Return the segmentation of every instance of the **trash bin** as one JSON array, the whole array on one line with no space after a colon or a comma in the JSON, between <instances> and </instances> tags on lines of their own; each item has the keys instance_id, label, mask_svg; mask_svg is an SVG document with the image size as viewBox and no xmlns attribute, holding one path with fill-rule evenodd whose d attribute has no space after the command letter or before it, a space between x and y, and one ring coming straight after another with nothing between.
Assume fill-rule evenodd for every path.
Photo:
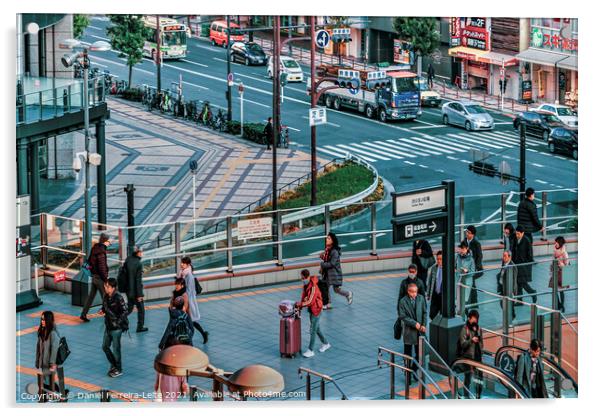
<instances>
[{"instance_id":1,"label":"trash bin","mask_svg":"<svg viewBox=\"0 0 602 416\"><path fill-rule=\"evenodd\" d=\"M92 277L90 272L81 270L76 276L72 278L71 284L72 304L74 306L78 306L83 307L86 301L92 285ZM99 306L102 302L101 295L98 291L91 305L92 306Z\"/></svg>"},{"instance_id":2,"label":"trash bin","mask_svg":"<svg viewBox=\"0 0 602 416\"><path fill-rule=\"evenodd\" d=\"M210 23L202 23L201 26L201 31L200 36L203 37L209 37L210 33Z\"/></svg>"}]
</instances>

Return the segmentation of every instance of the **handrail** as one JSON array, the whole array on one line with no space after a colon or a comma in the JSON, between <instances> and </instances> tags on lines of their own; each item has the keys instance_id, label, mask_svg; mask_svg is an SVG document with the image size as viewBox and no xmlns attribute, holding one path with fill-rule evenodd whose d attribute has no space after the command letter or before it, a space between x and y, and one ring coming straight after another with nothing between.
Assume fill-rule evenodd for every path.
<instances>
[{"instance_id":1,"label":"handrail","mask_svg":"<svg viewBox=\"0 0 602 416\"><path fill-rule=\"evenodd\" d=\"M499 380L505 385L513 390L516 396L521 399L530 398L530 394L524 390L524 388L515 380L498 368L485 364L481 362L465 358L459 358L452 363L452 369L457 366L462 366L462 365L476 368L479 372L485 373L497 378Z\"/></svg>"},{"instance_id":2,"label":"handrail","mask_svg":"<svg viewBox=\"0 0 602 416\"><path fill-rule=\"evenodd\" d=\"M336 380L329 376L310 369L303 367L298 367L298 374L302 379L302 372L306 373L306 394L307 400L311 400L310 375L314 375L320 378L320 390L321 400L325 400L325 381L331 382L335 386L342 396L341 400L348 400L348 397L336 381Z\"/></svg>"}]
</instances>

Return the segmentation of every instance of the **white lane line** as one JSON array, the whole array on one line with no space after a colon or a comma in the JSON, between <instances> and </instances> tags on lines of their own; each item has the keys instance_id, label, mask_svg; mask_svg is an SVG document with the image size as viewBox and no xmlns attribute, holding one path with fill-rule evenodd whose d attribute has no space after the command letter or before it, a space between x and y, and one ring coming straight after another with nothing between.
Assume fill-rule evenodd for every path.
<instances>
[{"instance_id":1,"label":"white lane line","mask_svg":"<svg viewBox=\"0 0 602 416\"><path fill-rule=\"evenodd\" d=\"M351 151L366 155L369 157L371 157L386 161L392 160L390 158L376 154L370 152L362 149L360 146L353 144L343 145L341 144L337 146L339 147L351 150Z\"/></svg>"},{"instance_id":2,"label":"white lane line","mask_svg":"<svg viewBox=\"0 0 602 416\"><path fill-rule=\"evenodd\" d=\"M565 160L566 159L560 156L554 155L553 157L561 160ZM529 150L528 148L527 150Z\"/></svg>"},{"instance_id":3,"label":"white lane line","mask_svg":"<svg viewBox=\"0 0 602 416\"><path fill-rule=\"evenodd\" d=\"M411 130L427 129L436 128L444 128L448 126L442 125L429 125L431 126L426 126L410 127ZM419 120L414 120L417 121Z\"/></svg>"},{"instance_id":4,"label":"white lane line","mask_svg":"<svg viewBox=\"0 0 602 416\"><path fill-rule=\"evenodd\" d=\"M459 160L459 158L451 156L450 157L449 155L445 157L452 160L457 160L455 161Z\"/></svg>"},{"instance_id":5,"label":"white lane line","mask_svg":"<svg viewBox=\"0 0 602 416\"><path fill-rule=\"evenodd\" d=\"M290 126L287 126L288 128L294 131L298 132L302 131L300 130ZM266 107L270 108L267 106L266 106Z\"/></svg>"},{"instance_id":6,"label":"white lane line","mask_svg":"<svg viewBox=\"0 0 602 416\"><path fill-rule=\"evenodd\" d=\"M337 157L342 157L342 158L346 157L346 154L340 151L339 152L335 152L324 148L322 147L318 147L318 149L319 151L327 153L333 155Z\"/></svg>"},{"instance_id":7,"label":"white lane line","mask_svg":"<svg viewBox=\"0 0 602 416\"><path fill-rule=\"evenodd\" d=\"M391 142L404 142L408 143L411 147L412 149L416 148L420 150L422 152L426 152L435 155L439 155L443 154L438 151L432 150L432 146L426 146L422 143L418 142L414 140L414 137L410 138L401 138L389 140L386 141ZM437 150L442 150L443 152L442 148ZM424 155L427 156L429 155Z\"/></svg>"},{"instance_id":8,"label":"white lane line","mask_svg":"<svg viewBox=\"0 0 602 416\"><path fill-rule=\"evenodd\" d=\"M222 52L224 51L223 48L219 49L216 47L210 47L201 45L194 43L191 45L199 48L208 50L216 53L221 51Z\"/></svg>"},{"instance_id":9,"label":"white lane line","mask_svg":"<svg viewBox=\"0 0 602 416\"><path fill-rule=\"evenodd\" d=\"M101 67L105 68L109 68L107 67L109 66L101 64L97 62L91 60L90 63L92 65Z\"/></svg>"},{"instance_id":10,"label":"white lane line","mask_svg":"<svg viewBox=\"0 0 602 416\"><path fill-rule=\"evenodd\" d=\"M182 62L184 62L199 66L207 68L208 66L209 65L202 64L197 62L191 61L187 59L181 59Z\"/></svg>"},{"instance_id":11,"label":"white lane line","mask_svg":"<svg viewBox=\"0 0 602 416\"><path fill-rule=\"evenodd\" d=\"M392 157L396 159L403 159L406 157L398 152L395 152L391 151L388 149L384 149L381 147L375 144L368 142L362 142L361 144L368 147L368 149L366 150L371 150L377 153L382 154L388 157Z\"/></svg>"},{"instance_id":12,"label":"white lane line","mask_svg":"<svg viewBox=\"0 0 602 416\"><path fill-rule=\"evenodd\" d=\"M532 149L526 149L526 150L534 153L538 153L536 150Z\"/></svg>"},{"instance_id":13,"label":"white lane line","mask_svg":"<svg viewBox=\"0 0 602 416\"><path fill-rule=\"evenodd\" d=\"M408 161L404 161L404 163L411 165L416 165L416 163Z\"/></svg>"},{"instance_id":14,"label":"white lane line","mask_svg":"<svg viewBox=\"0 0 602 416\"><path fill-rule=\"evenodd\" d=\"M502 149L504 148L495 144L488 143L484 143L473 138L465 137L468 135L464 134L460 135L461 134L455 135L457 134L448 134L446 135L452 137L456 138L473 143L474 143L474 145L479 147L488 148ZM510 146L505 146L508 147Z\"/></svg>"},{"instance_id":15,"label":"white lane line","mask_svg":"<svg viewBox=\"0 0 602 416\"><path fill-rule=\"evenodd\" d=\"M123 67L127 67L127 65L123 63L103 58L96 56L94 56L93 60L99 60ZM155 75L155 73L134 66L132 70L137 71L152 75Z\"/></svg>"},{"instance_id":16,"label":"white lane line","mask_svg":"<svg viewBox=\"0 0 602 416\"><path fill-rule=\"evenodd\" d=\"M456 146L461 149L463 149L470 150L474 148L474 146L469 146L465 144L462 144L456 140L449 138L446 139L434 136L430 139L436 143L441 143L444 145L451 145Z\"/></svg>"},{"instance_id":17,"label":"white lane line","mask_svg":"<svg viewBox=\"0 0 602 416\"><path fill-rule=\"evenodd\" d=\"M88 36L98 39L108 41L110 41L110 39L105 37L96 36L96 35L87 34L84 36Z\"/></svg>"},{"instance_id":18,"label":"white lane line","mask_svg":"<svg viewBox=\"0 0 602 416\"><path fill-rule=\"evenodd\" d=\"M509 125L514 123L512 122L497 122L496 120L495 125Z\"/></svg>"},{"instance_id":19,"label":"white lane line","mask_svg":"<svg viewBox=\"0 0 602 416\"><path fill-rule=\"evenodd\" d=\"M440 173L444 173L445 171L441 169L437 169L436 171Z\"/></svg>"},{"instance_id":20,"label":"white lane line","mask_svg":"<svg viewBox=\"0 0 602 416\"><path fill-rule=\"evenodd\" d=\"M417 165L423 168L427 168L429 167L422 164Z\"/></svg>"},{"instance_id":21,"label":"white lane line","mask_svg":"<svg viewBox=\"0 0 602 416\"><path fill-rule=\"evenodd\" d=\"M89 28L97 30L103 30L105 29L96 26L90 25L86 27Z\"/></svg>"},{"instance_id":22,"label":"white lane line","mask_svg":"<svg viewBox=\"0 0 602 416\"><path fill-rule=\"evenodd\" d=\"M468 164L473 163L467 160L463 159L459 161L463 162L461 163L465 163Z\"/></svg>"},{"instance_id":23,"label":"white lane line","mask_svg":"<svg viewBox=\"0 0 602 416\"><path fill-rule=\"evenodd\" d=\"M577 190L572 189L568 189L569 192L573 193L577 193Z\"/></svg>"},{"instance_id":24,"label":"white lane line","mask_svg":"<svg viewBox=\"0 0 602 416\"><path fill-rule=\"evenodd\" d=\"M361 238L363 239L354 240L349 243L351 244L355 244L366 241L368 240L365 238Z\"/></svg>"},{"instance_id":25,"label":"white lane line","mask_svg":"<svg viewBox=\"0 0 602 416\"><path fill-rule=\"evenodd\" d=\"M549 156L549 154L545 152L541 151L538 151L539 154Z\"/></svg>"},{"instance_id":26,"label":"white lane line","mask_svg":"<svg viewBox=\"0 0 602 416\"><path fill-rule=\"evenodd\" d=\"M412 121L427 125L432 127L433 126L437 126L434 124L430 123L417 119L416 119Z\"/></svg>"},{"instance_id":27,"label":"white lane line","mask_svg":"<svg viewBox=\"0 0 602 416\"><path fill-rule=\"evenodd\" d=\"M438 145L439 146L435 148L439 151L446 153L450 153L451 154L456 152L456 150L451 147L442 145ZM432 146L434 145L434 144L425 139L420 138L416 137L412 137L411 140L415 140L426 144L426 147L433 148Z\"/></svg>"},{"instance_id":28,"label":"white lane line","mask_svg":"<svg viewBox=\"0 0 602 416\"><path fill-rule=\"evenodd\" d=\"M535 163L531 163L531 165L536 167L543 168L544 166L540 164Z\"/></svg>"},{"instance_id":29,"label":"white lane line","mask_svg":"<svg viewBox=\"0 0 602 416\"><path fill-rule=\"evenodd\" d=\"M209 88L196 84L185 81L182 81L182 84L184 84L199 88L205 90L209 90Z\"/></svg>"},{"instance_id":30,"label":"white lane line","mask_svg":"<svg viewBox=\"0 0 602 416\"><path fill-rule=\"evenodd\" d=\"M547 184L548 182L537 179L534 181L542 184Z\"/></svg>"},{"instance_id":31,"label":"white lane line","mask_svg":"<svg viewBox=\"0 0 602 416\"><path fill-rule=\"evenodd\" d=\"M511 148L516 146L516 143L508 139L494 135L490 134L480 133L476 133L475 137L488 140L493 142L500 146L506 147L507 148Z\"/></svg>"},{"instance_id":32,"label":"white lane line","mask_svg":"<svg viewBox=\"0 0 602 416\"><path fill-rule=\"evenodd\" d=\"M385 141L389 143L397 148L400 148L412 154L419 156L428 156L431 154L436 155L440 155L440 153L420 148L417 150L414 142L413 144L410 140L402 138L392 140L394 139L389 139Z\"/></svg>"},{"instance_id":33,"label":"white lane line","mask_svg":"<svg viewBox=\"0 0 602 416\"><path fill-rule=\"evenodd\" d=\"M402 151L406 149L403 149L403 147L400 151L399 147L386 143L382 141L375 141L374 143L379 145L381 149L383 149L390 152L396 153L404 157L407 157L414 158L418 156Z\"/></svg>"},{"instance_id":34,"label":"white lane line","mask_svg":"<svg viewBox=\"0 0 602 416\"><path fill-rule=\"evenodd\" d=\"M514 141L520 143L520 137L518 133L512 134L509 133L505 131L499 131L497 133ZM537 146L542 145L546 144L545 143L531 139L528 138L529 136L526 137L526 142L531 145Z\"/></svg>"},{"instance_id":35,"label":"white lane line","mask_svg":"<svg viewBox=\"0 0 602 416\"><path fill-rule=\"evenodd\" d=\"M266 108L270 108L272 107L255 101L251 100L245 98L244 100L243 98L243 104L244 102L248 102L252 104L253 104ZM288 126L290 129L294 129L292 127Z\"/></svg>"}]
</instances>

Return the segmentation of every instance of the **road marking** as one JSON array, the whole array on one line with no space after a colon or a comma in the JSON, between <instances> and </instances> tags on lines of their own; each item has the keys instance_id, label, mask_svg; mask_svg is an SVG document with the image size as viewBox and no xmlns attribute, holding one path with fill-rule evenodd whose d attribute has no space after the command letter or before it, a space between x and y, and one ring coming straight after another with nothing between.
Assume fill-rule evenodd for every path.
<instances>
[{"instance_id":1,"label":"road marking","mask_svg":"<svg viewBox=\"0 0 602 416\"><path fill-rule=\"evenodd\" d=\"M96 56L94 56L94 60L99 60L111 63L115 65L127 68L127 65L123 63L114 61ZM155 75L155 73L134 66L132 70L146 73L151 75Z\"/></svg>"},{"instance_id":2,"label":"road marking","mask_svg":"<svg viewBox=\"0 0 602 416\"><path fill-rule=\"evenodd\" d=\"M449 146L445 146L441 144L442 145L438 145L437 150L446 153L455 153L456 151L457 150ZM418 142L425 143L427 147L431 146L434 144L429 142L425 139L416 137L412 137L411 140L420 141ZM453 149L451 150L448 149Z\"/></svg>"},{"instance_id":3,"label":"road marking","mask_svg":"<svg viewBox=\"0 0 602 416\"><path fill-rule=\"evenodd\" d=\"M547 184L548 182L537 179L534 181L542 184Z\"/></svg>"},{"instance_id":4,"label":"road marking","mask_svg":"<svg viewBox=\"0 0 602 416\"><path fill-rule=\"evenodd\" d=\"M110 41L110 39L105 37L95 36L97 35L86 34L86 36L88 36L102 40L109 41Z\"/></svg>"},{"instance_id":5,"label":"road marking","mask_svg":"<svg viewBox=\"0 0 602 416\"><path fill-rule=\"evenodd\" d=\"M414 150L417 148L415 143L411 142L409 139L399 138L394 140L389 138L386 142L390 143L397 148L401 148L406 151L417 155L418 156L428 156L431 154L436 155L440 155L441 153L429 150L418 148L420 150ZM377 143L381 143L380 141ZM404 143L407 142L408 144Z\"/></svg>"},{"instance_id":6,"label":"road marking","mask_svg":"<svg viewBox=\"0 0 602 416\"><path fill-rule=\"evenodd\" d=\"M464 134L461 133L457 135L455 134L447 134L447 136L453 137L470 142L474 143L477 146L485 148L489 147L492 148L498 149L502 149L504 148L495 144L488 143L486 144L480 141L476 140L472 138L466 137L468 135Z\"/></svg>"},{"instance_id":7,"label":"road marking","mask_svg":"<svg viewBox=\"0 0 602 416\"><path fill-rule=\"evenodd\" d=\"M461 162L468 164L473 163L469 161L467 161L469 160L462 159Z\"/></svg>"},{"instance_id":8,"label":"road marking","mask_svg":"<svg viewBox=\"0 0 602 416\"><path fill-rule=\"evenodd\" d=\"M337 146L344 148L349 149L352 151L367 155L369 157L373 157L382 160L386 161L390 161L391 159L387 157L382 156L363 150L360 148L358 148L359 146L353 144L343 145L342 144Z\"/></svg>"},{"instance_id":9,"label":"road marking","mask_svg":"<svg viewBox=\"0 0 602 416\"><path fill-rule=\"evenodd\" d=\"M190 85L191 86L206 90L209 90L209 88L196 84L185 81L182 81L182 84Z\"/></svg>"},{"instance_id":10,"label":"road marking","mask_svg":"<svg viewBox=\"0 0 602 416\"><path fill-rule=\"evenodd\" d=\"M422 126L414 127L410 127L411 130L427 129L436 128L444 128L448 126L442 125L430 125L428 126ZM419 120L414 120L417 121Z\"/></svg>"},{"instance_id":11,"label":"road marking","mask_svg":"<svg viewBox=\"0 0 602 416\"><path fill-rule=\"evenodd\" d=\"M411 165L416 165L416 163L408 161L405 161L403 162Z\"/></svg>"},{"instance_id":12,"label":"road marking","mask_svg":"<svg viewBox=\"0 0 602 416\"><path fill-rule=\"evenodd\" d=\"M331 151L323 148L324 147L319 147L318 150L335 156L338 157L345 158L347 155L344 153Z\"/></svg>"},{"instance_id":13,"label":"road marking","mask_svg":"<svg viewBox=\"0 0 602 416\"><path fill-rule=\"evenodd\" d=\"M460 159L452 156L447 155L449 156L447 156L445 157L452 160L456 160L456 161Z\"/></svg>"},{"instance_id":14,"label":"road marking","mask_svg":"<svg viewBox=\"0 0 602 416\"><path fill-rule=\"evenodd\" d=\"M427 168L429 167L422 164L417 165L423 168Z\"/></svg>"},{"instance_id":15,"label":"road marking","mask_svg":"<svg viewBox=\"0 0 602 416\"><path fill-rule=\"evenodd\" d=\"M290 126L288 126L286 127L294 131L298 132L302 131L300 130ZM266 107L268 107L267 105Z\"/></svg>"},{"instance_id":16,"label":"road marking","mask_svg":"<svg viewBox=\"0 0 602 416\"><path fill-rule=\"evenodd\" d=\"M361 238L363 239L354 240L349 243L351 244L355 244L366 241L368 240L365 238Z\"/></svg>"},{"instance_id":17,"label":"road marking","mask_svg":"<svg viewBox=\"0 0 602 416\"><path fill-rule=\"evenodd\" d=\"M398 155L397 159L398 158L415 157L417 157L413 155L409 155L400 151L396 149L394 149L381 142L370 143L368 142L363 142L364 145L377 149L382 152L383 151L388 152L390 152L385 154L390 154L392 153Z\"/></svg>"},{"instance_id":18,"label":"road marking","mask_svg":"<svg viewBox=\"0 0 602 416\"><path fill-rule=\"evenodd\" d=\"M384 148L385 149L392 152L396 152L406 157L414 158L417 157L417 156L409 152L404 146L397 144L391 144L381 141L375 140L374 143L378 144ZM419 154L418 152L415 153Z\"/></svg>"},{"instance_id":19,"label":"road marking","mask_svg":"<svg viewBox=\"0 0 602 416\"><path fill-rule=\"evenodd\" d=\"M489 140L490 142L493 141L496 145L508 148L516 147L516 143L508 139L491 134L487 134L479 132L474 135L477 136L475 137Z\"/></svg>"},{"instance_id":20,"label":"road marking","mask_svg":"<svg viewBox=\"0 0 602 416\"><path fill-rule=\"evenodd\" d=\"M572 189L568 189L569 192L573 193L577 193L577 190Z\"/></svg>"},{"instance_id":21,"label":"road marking","mask_svg":"<svg viewBox=\"0 0 602 416\"><path fill-rule=\"evenodd\" d=\"M245 98L244 100L243 98L243 102L247 102L260 106L267 108L271 108L272 107L252 100L250 100ZM291 129L293 128L289 126L290 130Z\"/></svg>"},{"instance_id":22,"label":"road marking","mask_svg":"<svg viewBox=\"0 0 602 416\"><path fill-rule=\"evenodd\" d=\"M495 122L495 125L508 125L513 124L513 122Z\"/></svg>"},{"instance_id":23,"label":"road marking","mask_svg":"<svg viewBox=\"0 0 602 416\"><path fill-rule=\"evenodd\" d=\"M430 123L417 119L416 119L412 121L420 123L425 124L432 127L433 126L437 126L434 124Z\"/></svg>"},{"instance_id":24,"label":"road marking","mask_svg":"<svg viewBox=\"0 0 602 416\"><path fill-rule=\"evenodd\" d=\"M104 68L108 68L108 66L106 65L101 64L97 62L91 60L91 62L90 60L91 65L99 66Z\"/></svg>"},{"instance_id":25,"label":"road marking","mask_svg":"<svg viewBox=\"0 0 602 416\"><path fill-rule=\"evenodd\" d=\"M462 144L459 142L450 138L447 138L447 141L443 138L433 136L433 137L430 139L436 143L438 142L444 144L442 145L447 145L451 143L453 143L455 147L456 146L462 149L470 150L474 148L465 144Z\"/></svg>"},{"instance_id":26,"label":"road marking","mask_svg":"<svg viewBox=\"0 0 602 416\"><path fill-rule=\"evenodd\" d=\"M105 29L103 28L98 27L96 26L90 25L86 27L93 29L98 30L104 31L103 30Z\"/></svg>"},{"instance_id":27,"label":"road marking","mask_svg":"<svg viewBox=\"0 0 602 416\"><path fill-rule=\"evenodd\" d=\"M531 165L537 167L542 168L545 166L535 163L531 163Z\"/></svg>"},{"instance_id":28,"label":"road marking","mask_svg":"<svg viewBox=\"0 0 602 416\"><path fill-rule=\"evenodd\" d=\"M534 153L538 153L536 150L527 148L526 150L531 152Z\"/></svg>"},{"instance_id":29,"label":"road marking","mask_svg":"<svg viewBox=\"0 0 602 416\"><path fill-rule=\"evenodd\" d=\"M444 173L445 171L441 169L437 169L436 171L440 173Z\"/></svg>"},{"instance_id":30,"label":"road marking","mask_svg":"<svg viewBox=\"0 0 602 416\"><path fill-rule=\"evenodd\" d=\"M327 122L325 124L334 126L335 127L340 128L341 126L335 123ZM302 116L303 119L309 120L309 117L305 116Z\"/></svg>"},{"instance_id":31,"label":"road marking","mask_svg":"<svg viewBox=\"0 0 602 416\"><path fill-rule=\"evenodd\" d=\"M209 66L207 65L191 61L187 59L181 59L182 62L184 62L199 66L207 68Z\"/></svg>"}]
</instances>

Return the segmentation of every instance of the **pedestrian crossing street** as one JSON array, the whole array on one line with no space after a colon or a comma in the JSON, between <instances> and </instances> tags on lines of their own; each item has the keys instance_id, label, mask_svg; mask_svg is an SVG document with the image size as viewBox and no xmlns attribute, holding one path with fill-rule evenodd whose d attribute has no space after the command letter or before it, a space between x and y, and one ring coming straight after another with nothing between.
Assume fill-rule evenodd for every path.
<instances>
[{"instance_id":1,"label":"pedestrian crossing street","mask_svg":"<svg viewBox=\"0 0 602 416\"><path fill-rule=\"evenodd\" d=\"M345 157L347 153L354 154L369 162L386 161L397 159L409 159L421 157L440 156L446 156L451 154L467 152L473 149L484 151L499 152L511 148L518 148L520 141L517 132L507 131L483 131L466 133L460 132L436 136L425 134L417 135L413 137L384 140L375 140L353 143L330 145L325 145L317 148L322 152L331 156L340 157ZM527 138L527 146L544 146L545 142Z\"/></svg>"}]
</instances>

